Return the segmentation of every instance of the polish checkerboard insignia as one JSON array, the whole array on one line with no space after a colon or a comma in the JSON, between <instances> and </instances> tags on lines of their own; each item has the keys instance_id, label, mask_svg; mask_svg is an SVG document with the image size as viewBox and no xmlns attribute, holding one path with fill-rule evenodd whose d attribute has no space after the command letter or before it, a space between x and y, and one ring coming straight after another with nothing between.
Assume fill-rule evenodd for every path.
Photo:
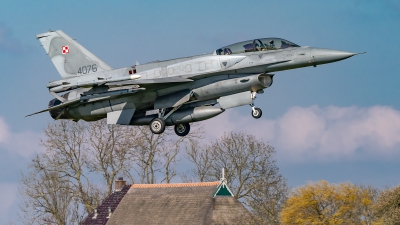
<instances>
[{"instance_id":1,"label":"polish checkerboard insignia","mask_svg":"<svg viewBox=\"0 0 400 225\"><path fill-rule=\"evenodd\" d=\"M67 46L62 46L62 54L68 54L69 52L69 46L65 45Z\"/></svg>"}]
</instances>

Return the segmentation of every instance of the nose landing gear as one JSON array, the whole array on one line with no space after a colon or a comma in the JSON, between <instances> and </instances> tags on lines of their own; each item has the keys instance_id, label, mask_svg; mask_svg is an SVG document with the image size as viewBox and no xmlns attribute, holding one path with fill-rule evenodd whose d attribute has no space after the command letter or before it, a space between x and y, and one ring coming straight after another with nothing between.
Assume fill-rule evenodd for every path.
<instances>
[{"instance_id":1,"label":"nose landing gear","mask_svg":"<svg viewBox=\"0 0 400 225\"><path fill-rule=\"evenodd\" d=\"M252 109L252 112L251 113L253 118L258 119L262 116L262 110L259 108L255 107L254 102L255 97L256 99L256 92L252 92L251 95L251 97L253 101L252 105L251 103L250 105Z\"/></svg>"},{"instance_id":2,"label":"nose landing gear","mask_svg":"<svg viewBox=\"0 0 400 225\"><path fill-rule=\"evenodd\" d=\"M252 110L251 115L252 113L253 118L258 119L262 116L262 111L261 109L256 107L253 105L252 106Z\"/></svg>"}]
</instances>

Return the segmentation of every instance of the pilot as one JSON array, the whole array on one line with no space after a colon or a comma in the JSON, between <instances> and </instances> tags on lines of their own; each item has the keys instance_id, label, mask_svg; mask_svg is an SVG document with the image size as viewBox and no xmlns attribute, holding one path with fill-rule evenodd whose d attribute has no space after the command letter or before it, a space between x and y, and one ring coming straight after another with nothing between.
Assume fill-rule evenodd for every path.
<instances>
[{"instance_id":1,"label":"pilot","mask_svg":"<svg viewBox=\"0 0 400 225\"><path fill-rule=\"evenodd\" d=\"M228 55L232 54L232 50L231 52L230 48L225 48L224 50L224 54L227 55Z\"/></svg>"},{"instance_id":2,"label":"pilot","mask_svg":"<svg viewBox=\"0 0 400 225\"><path fill-rule=\"evenodd\" d=\"M275 45L274 44L274 40L270 40L272 41L269 41L269 48L272 50L276 49Z\"/></svg>"}]
</instances>

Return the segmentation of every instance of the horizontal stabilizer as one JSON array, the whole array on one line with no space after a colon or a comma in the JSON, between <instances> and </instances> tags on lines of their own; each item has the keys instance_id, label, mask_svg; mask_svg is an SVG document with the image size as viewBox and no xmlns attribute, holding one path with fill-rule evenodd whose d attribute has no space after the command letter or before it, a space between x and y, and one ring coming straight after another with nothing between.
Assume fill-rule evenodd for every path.
<instances>
[{"instance_id":1,"label":"horizontal stabilizer","mask_svg":"<svg viewBox=\"0 0 400 225\"><path fill-rule=\"evenodd\" d=\"M55 106L51 107L48 108L32 114L27 115L26 117L38 114L49 111L64 107L71 105L80 101L79 97L78 99L74 99L60 104Z\"/></svg>"}]
</instances>

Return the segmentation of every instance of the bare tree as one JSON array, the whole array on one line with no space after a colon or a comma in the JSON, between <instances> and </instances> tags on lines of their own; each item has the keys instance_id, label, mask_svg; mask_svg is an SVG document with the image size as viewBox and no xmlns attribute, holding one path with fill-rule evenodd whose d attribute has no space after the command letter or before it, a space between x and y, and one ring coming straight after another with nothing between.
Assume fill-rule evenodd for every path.
<instances>
[{"instance_id":1,"label":"bare tree","mask_svg":"<svg viewBox=\"0 0 400 225\"><path fill-rule=\"evenodd\" d=\"M189 143L186 147L186 158L194 164L195 168L190 169L188 173L183 173L181 177L186 182L192 182L194 179L201 182L210 181L211 177L210 172L212 165L211 146L202 146L198 140L194 140L189 142Z\"/></svg>"},{"instance_id":2,"label":"bare tree","mask_svg":"<svg viewBox=\"0 0 400 225\"><path fill-rule=\"evenodd\" d=\"M88 131L90 148L90 154L88 160L88 165L91 171L94 171L102 175L106 183L107 189L107 193L111 195L114 179L115 181L118 174L129 174L129 172L133 167L133 163L134 149L137 142L138 134L138 130L129 126L111 125L107 125L105 120L100 120L95 122L90 123Z\"/></svg>"},{"instance_id":3,"label":"bare tree","mask_svg":"<svg viewBox=\"0 0 400 225\"><path fill-rule=\"evenodd\" d=\"M162 152L162 159L163 165L164 179L166 183L170 183L172 178L176 176L177 172L176 165L178 160L177 157L180 152L180 150L189 144L194 143L198 143L198 140L204 138L204 129L202 125L196 124L192 124L192 128L190 133L184 137L180 137L175 135L169 135L169 137L165 147Z\"/></svg>"},{"instance_id":4,"label":"bare tree","mask_svg":"<svg viewBox=\"0 0 400 225\"><path fill-rule=\"evenodd\" d=\"M236 133L232 132L230 133L226 133L220 138L211 143L211 155L212 159L211 176L217 181L221 175L221 167L226 169L225 177L234 194L235 198L240 199L249 199L252 190L259 186L259 179L265 179L269 182L275 182L277 178L279 178L278 170L272 157L275 152L273 148L263 142L256 139L255 136L249 135L243 132Z\"/></svg>"},{"instance_id":5,"label":"bare tree","mask_svg":"<svg viewBox=\"0 0 400 225\"><path fill-rule=\"evenodd\" d=\"M75 223L79 221L78 214L75 210L77 209L74 205L74 196L71 190L69 181L65 178L60 177L57 173L48 171L41 161L40 157L36 156L29 165L33 171L26 175L22 175L20 193L23 200L20 208L24 214L23 217L23 222L27 224L52 224L63 225Z\"/></svg>"},{"instance_id":6,"label":"bare tree","mask_svg":"<svg viewBox=\"0 0 400 225\"><path fill-rule=\"evenodd\" d=\"M70 121L62 120L48 126L45 130L46 140L41 142L46 148L46 154L42 155L47 169L58 174L62 177L68 178L75 197L83 204L87 213L91 213L100 200L101 193L95 186L91 184L84 170L88 167L88 154L89 149L87 141L87 125L83 123L77 123Z\"/></svg>"},{"instance_id":7,"label":"bare tree","mask_svg":"<svg viewBox=\"0 0 400 225\"><path fill-rule=\"evenodd\" d=\"M195 168L191 170L191 177L202 181L219 180L221 176L221 169L225 167L225 178L235 197L250 207L257 217L256 224L279 224L279 213L285 200L288 189L286 185L286 181L280 174L275 162L272 158L276 151L269 145L244 132L231 132L225 134L218 139L208 144L191 143L186 150L186 157L195 164ZM183 176L189 181L188 177Z\"/></svg>"},{"instance_id":8,"label":"bare tree","mask_svg":"<svg viewBox=\"0 0 400 225\"><path fill-rule=\"evenodd\" d=\"M135 155L136 164L139 167L135 169L140 178L141 183L145 183L152 184L156 182L156 172L159 172L161 164L159 157L160 152L162 152L164 146L163 145L167 140L167 136L169 133L168 129L163 134L157 135L152 133L147 126L143 126L138 128L139 133L138 138L137 147L136 145L137 151Z\"/></svg>"},{"instance_id":9,"label":"bare tree","mask_svg":"<svg viewBox=\"0 0 400 225\"><path fill-rule=\"evenodd\" d=\"M253 221L254 224L260 224L270 225L268 224L276 225L280 224L280 213L283 208L289 192L286 182L283 177L279 175L268 176L264 177L257 181L256 188L251 192L249 200L247 202L253 213L254 214ZM277 174L277 171L276 171L269 174Z\"/></svg>"},{"instance_id":10,"label":"bare tree","mask_svg":"<svg viewBox=\"0 0 400 225\"><path fill-rule=\"evenodd\" d=\"M392 188L388 188L386 189L381 191L373 207L374 212L374 216L376 220L376 224L398 225L400 220L400 186L399 186Z\"/></svg>"},{"instance_id":11,"label":"bare tree","mask_svg":"<svg viewBox=\"0 0 400 225\"><path fill-rule=\"evenodd\" d=\"M24 201L20 208L24 214L21 219L30 225L33 221L38 224L46 223L63 224L70 224L79 222L82 218L93 210L104 195L97 186L90 182L88 176L88 150L87 125L80 123L76 123L69 121L58 121L49 125L44 131L46 139L41 142L46 149L45 153L37 155L28 166L30 173L22 175L20 193ZM33 214L29 214L28 209L32 209Z\"/></svg>"},{"instance_id":12,"label":"bare tree","mask_svg":"<svg viewBox=\"0 0 400 225\"><path fill-rule=\"evenodd\" d=\"M203 127L198 125L194 125L191 132L187 136L181 137L176 136L172 128L168 127L164 133L157 135L153 134L147 126L138 127L139 133L138 131L135 158L137 165L136 171L139 176L142 183L156 183L157 172L163 174L162 182L170 183L173 177L177 175L176 165L177 159L183 143L190 142L202 138L204 133Z\"/></svg>"},{"instance_id":13,"label":"bare tree","mask_svg":"<svg viewBox=\"0 0 400 225\"><path fill-rule=\"evenodd\" d=\"M167 143L164 147L161 153L161 159L163 163L163 166L164 178L161 182L165 181L166 183L170 183L173 177L177 176L176 164L177 160L176 158L179 152L180 147L179 143L180 144L183 139L184 138L179 138L178 142L172 143Z\"/></svg>"},{"instance_id":14,"label":"bare tree","mask_svg":"<svg viewBox=\"0 0 400 225\"><path fill-rule=\"evenodd\" d=\"M32 174L22 174L21 193L26 199L25 206L20 206L23 212L28 205L37 207L33 212L46 212L44 213L36 213L33 218L39 218L44 221L62 224L66 221L78 222L95 208L104 196L111 193L114 180L120 174L127 176L133 181L133 177L130 173L134 167L140 177L142 183L155 183L160 174L168 184L177 174L176 166L177 158L183 142L192 138L196 138L199 132L195 132L185 137L177 137L170 128L162 135L155 135L149 131L148 127L135 127L112 125L107 125L104 120L90 123L78 123L62 120L48 125L44 131L46 138L40 143L46 148L46 152L37 156L30 165L31 173L36 174L36 180ZM48 182L59 183L58 189L45 196L53 199L53 201L44 201L42 197L32 193L49 193L48 188ZM95 185L95 174L101 174L107 191L103 191ZM69 201L61 201L68 193ZM56 209L51 209L55 203Z\"/></svg>"}]
</instances>

